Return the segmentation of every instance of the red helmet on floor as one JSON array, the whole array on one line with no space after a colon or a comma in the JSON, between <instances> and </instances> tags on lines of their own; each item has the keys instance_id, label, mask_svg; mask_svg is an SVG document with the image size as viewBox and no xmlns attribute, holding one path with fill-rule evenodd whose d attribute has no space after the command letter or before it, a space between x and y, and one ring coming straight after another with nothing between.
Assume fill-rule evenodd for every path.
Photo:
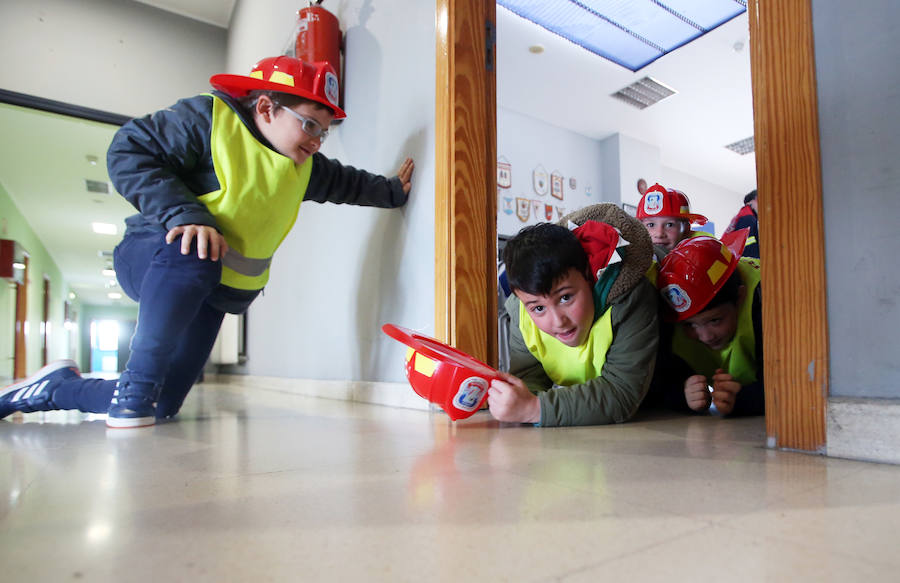
<instances>
[{"instance_id":1,"label":"red helmet on floor","mask_svg":"<svg viewBox=\"0 0 900 583\"><path fill-rule=\"evenodd\" d=\"M333 111L335 119L346 118L346 113L338 107L339 89L339 81L332 66L326 62L307 63L293 57L285 56L263 58L253 68L248 76L224 74L213 75L209 80L213 87L234 97L243 97L253 90L266 90L293 94L320 103Z\"/></svg>"},{"instance_id":2,"label":"red helmet on floor","mask_svg":"<svg viewBox=\"0 0 900 583\"><path fill-rule=\"evenodd\" d=\"M695 223L702 225L707 222L707 218L702 215L691 213L689 200L683 192L665 187L657 183L645 191L639 203L636 216L639 220L648 218L661 217L674 217L686 220L690 223Z\"/></svg>"},{"instance_id":3,"label":"red helmet on floor","mask_svg":"<svg viewBox=\"0 0 900 583\"><path fill-rule=\"evenodd\" d=\"M441 407L452 420L464 419L476 413L488 398L488 389L493 379L501 377L499 372L465 353L435 339L418 333L412 330L386 323L381 328L386 334L408 346L405 365L407 377L411 386L418 395Z\"/></svg>"},{"instance_id":4,"label":"red helmet on floor","mask_svg":"<svg viewBox=\"0 0 900 583\"><path fill-rule=\"evenodd\" d=\"M741 230L742 237L733 240L727 245L714 237L706 236L691 237L680 242L660 263L657 284L664 301L664 315L668 321L683 321L702 311L716 295L736 268L746 239L747 230Z\"/></svg>"}]
</instances>

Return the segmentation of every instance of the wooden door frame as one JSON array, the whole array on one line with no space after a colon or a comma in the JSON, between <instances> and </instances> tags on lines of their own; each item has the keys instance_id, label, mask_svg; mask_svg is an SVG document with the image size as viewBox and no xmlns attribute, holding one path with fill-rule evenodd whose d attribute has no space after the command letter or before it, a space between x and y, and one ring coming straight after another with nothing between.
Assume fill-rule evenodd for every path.
<instances>
[{"instance_id":1,"label":"wooden door frame","mask_svg":"<svg viewBox=\"0 0 900 583\"><path fill-rule=\"evenodd\" d=\"M764 297L763 312L767 446L824 453L826 442L826 409L829 377L823 203L811 0L783 2L749 0L750 36L762 280Z\"/></svg>"},{"instance_id":2,"label":"wooden door frame","mask_svg":"<svg viewBox=\"0 0 900 583\"><path fill-rule=\"evenodd\" d=\"M496 6L492 0L436 0L436 59L435 274L435 333L437 337L488 363L497 364L497 353L496 164L496 97L493 40Z\"/></svg>"},{"instance_id":3,"label":"wooden door frame","mask_svg":"<svg viewBox=\"0 0 900 583\"><path fill-rule=\"evenodd\" d=\"M780 2L748 1L750 36L763 287L766 298L763 308L765 365L767 447L819 452L825 451L825 413L829 373L823 213L815 68L810 0ZM485 39L482 23L495 24L495 3L472 0L436 0L436 44L435 335L490 363L496 363L497 347L496 322L496 93L494 73L484 71Z\"/></svg>"},{"instance_id":4,"label":"wooden door frame","mask_svg":"<svg viewBox=\"0 0 900 583\"><path fill-rule=\"evenodd\" d=\"M48 275L44 274L43 278L42 307L41 338L41 366L45 366L48 362L48 358L50 338L50 307L51 281Z\"/></svg>"},{"instance_id":5,"label":"wooden door frame","mask_svg":"<svg viewBox=\"0 0 900 583\"><path fill-rule=\"evenodd\" d=\"M25 329L28 320L27 309L27 298L29 275L29 257L26 255L23 260L25 267L23 271L23 284L16 283L16 310L14 326L14 356L13 377L14 379L27 377L27 347Z\"/></svg>"}]
</instances>

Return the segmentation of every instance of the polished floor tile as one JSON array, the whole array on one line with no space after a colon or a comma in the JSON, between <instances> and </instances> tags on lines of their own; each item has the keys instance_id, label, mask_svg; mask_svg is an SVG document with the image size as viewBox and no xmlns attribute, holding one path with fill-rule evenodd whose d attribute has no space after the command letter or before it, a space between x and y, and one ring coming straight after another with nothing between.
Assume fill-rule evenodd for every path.
<instances>
[{"instance_id":1,"label":"polished floor tile","mask_svg":"<svg viewBox=\"0 0 900 583\"><path fill-rule=\"evenodd\" d=\"M453 424L442 413L380 407L205 383L194 390L179 420L140 430L106 430L102 417L68 412L36 413L0 421L0 560L4 581L114 580L143 581L467 581L589 581L617 579L636 581L895 581L899 567L896 530L900 520L900 468L764 449L764 420L646 415L619 426L557 429L498 424L485 411Z\"/></svg>"}]
</instances>

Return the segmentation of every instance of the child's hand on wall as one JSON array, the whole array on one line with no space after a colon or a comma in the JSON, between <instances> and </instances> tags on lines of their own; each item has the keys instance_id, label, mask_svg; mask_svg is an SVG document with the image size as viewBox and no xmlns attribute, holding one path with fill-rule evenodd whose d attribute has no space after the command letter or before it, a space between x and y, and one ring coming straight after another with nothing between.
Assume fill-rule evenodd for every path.
<instances>
[{"instance_id":1,"label":"child's hand on wall","mask_svg":"<svg viewBox=\"0 0 900 583\"><path fill-rule=\"evenodd\" d=\"M398 178L400 178L404 192L409 195L411 188L411 178L414 168L414 161L410 158L406 158L397 173Z\"/></svg>"}]
</instances>

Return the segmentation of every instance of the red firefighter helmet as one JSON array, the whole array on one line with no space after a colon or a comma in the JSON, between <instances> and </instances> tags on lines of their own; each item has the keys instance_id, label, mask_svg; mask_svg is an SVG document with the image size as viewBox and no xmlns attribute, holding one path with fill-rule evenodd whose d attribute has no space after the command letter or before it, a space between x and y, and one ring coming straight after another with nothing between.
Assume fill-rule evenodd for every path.
<instances>
[{"instance_id":1,"label":"red firefighter helmet","mask_svg":"<svg viewBox=\"0 0 900 583\"><path fill-rule=\"evenodd\" d=\"M493 378L500 378L499 372L465 353L435 339L418 333L412 330L386 323L381 329L391 337L409 346L406 356L406 374L411 386L418 395L441 407L452 420L467 418L479 410L488 397L488 389Z\"/></svg>"},{"instance_id":2,"label":"red firefighter helmet","mask_svg":"<svg viewBox=\"0 0 900 583\"><path fill-rule=\"evenodd\" d=\"M696 236L681 241L660 263L657 284L664 301L664 315L667 320L677 322L685 320L702 311L716 295L737 267L749 229L742 229L739 236L730 240L728 245L711 236Z\"/></svg>"},{"instance_id":3,"label":"red firefighter helmet","mask_svg":"<svg viewBox=\"0 0 900 583\"><path fill-rule=\"evenodd\" d=\"M248 76L224 74L213 75L209 80L213 87L234 97L242 97L253 90L267 90L293 94L320 103L333 111L335 119L346 118L346 113L338 106L339 92L339 81L332 66L325 62L308 63L289 56L263 58L255 65Z\"/></svg>"},{"instance_id":4,"label":"red firefighter helmet","mask_svg":"<svg viewBox=\"0 0 900 583\"><path fill-rule=\"evenodd\" d=\"M704 215L691 213L689 200L683 192L665 187L657 183L645 191L639 203L636 215L638 219L661 217L674 217L686 220L690 223L696 223L703 226L708 220Z\"/></svg>"}]
</instances>

